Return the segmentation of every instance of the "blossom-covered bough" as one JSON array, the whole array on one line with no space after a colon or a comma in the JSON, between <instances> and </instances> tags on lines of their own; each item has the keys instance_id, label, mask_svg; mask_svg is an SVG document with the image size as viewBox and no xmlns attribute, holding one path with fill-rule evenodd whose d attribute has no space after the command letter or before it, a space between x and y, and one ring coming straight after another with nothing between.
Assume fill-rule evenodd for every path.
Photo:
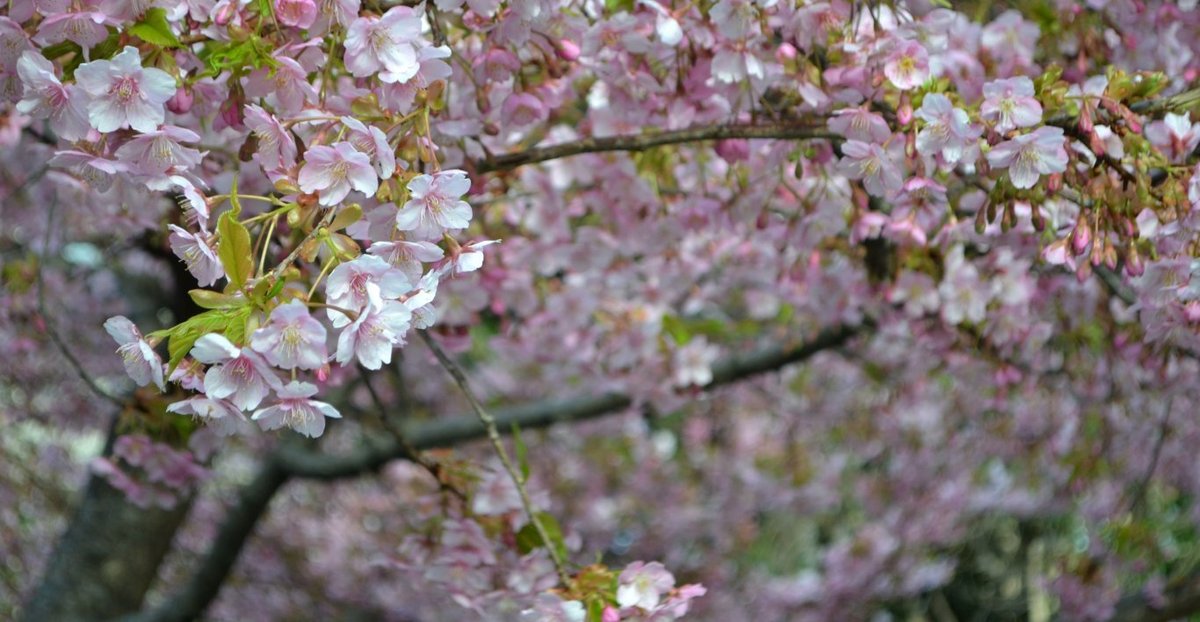
<instances>
[{"instance_id":1,"label":"blossom-covered bough","mask_svg":"<svg viewBox=\"0 0 1200 622\"><path fill-rule=\"evenodd\" d=\"M715 620L1003 619L1166 620L1200 613L1197 560L1200 326L1200 66L1200 15L1193 3L1131 0L984 3L745 0L434 0L424 3L365 0L15 0L0 10L0 277L0 341L8 365L0 366L0 525L18 537L0 539L0 616L34 620L344 619Z\"/></svg>"}]
</instances>

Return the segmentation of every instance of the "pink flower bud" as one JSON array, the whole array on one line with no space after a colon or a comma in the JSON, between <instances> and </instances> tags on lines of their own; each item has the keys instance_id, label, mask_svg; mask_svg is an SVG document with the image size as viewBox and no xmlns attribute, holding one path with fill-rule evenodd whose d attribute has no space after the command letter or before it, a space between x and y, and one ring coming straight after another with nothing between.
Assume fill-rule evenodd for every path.
<instances>
[{"instance_id":1,"label":"pink flower bud","mask_svg":"<svg viewBox=\"0 0 1200 622\"><path fill-rule=\"evenodd\" d=\"M565 61L572 62L579 58L581 51L577 44L567 39L560 39L555 46L555 48L558 56Z\"/></svg>"},{"instance_id":2,"label":"pink flower bud","mask_svg":"<svg viewBox=\"0 0 1200 622\"><path fill-rule=\"evenodd\" d=\"M227 26L233 19L236 14L236 6L232 3L228 3L218 8L214 17L214 23L219 26Z\"/></svg>"},{"instance_id":3,"label":"pink flower bud","mask_svg":"<svg viewBox=\"0 0 1200 622\"><path fill-rule=\"evenodd\" d=\"M1136 248L1131 243L1126 259L1126 273L1132 277L1139 277L1144 273L1145 267L1141 257Z\"/></svg>"},{"instance_id":4,"label":"pink flower bud","mask_svg":"<svg viewBox=\"0 0 1200 622\"><path fill-rule=\"evenodd\" d=\"M1070 236L1070 243L1072 252L1075 256L1079 256L1085 253L1091 243L1091 234L1090 227L1085 217L1080 218Z\"/></svg>"},{"instance_id":5,"label":"pink flower bud","mask_svg":"<svg viewBox=\"0 0 1200 622\"><path fill-rule=\"evenodd\" d=\"M1053 173L1048 177L1047 188L1049 192L1054 193L1061 191L1063 184L1063 177L1061 173Z\"/></svg>"},{"instance_id":6,"label":"pink flower bud","mask_svg":"<svg viewBox=\"0 0 1200 622\"><path fill-rule=\"evenodd\" d=\"M620 614L618 610L611 606L606 606L602 614L601 622L619 622L620 618Z\"/></svg>"},{"instance_id":7,"label":"pink flower bud","mask_svg":"<svg viewBox=\"0 0 1200 622\"><path fill-rule=\"evenodd\" d=\"M897 121L902 125L907 125L911 123L913 118L913 108L910 102L908 102L906 98L897 111Z\"/></svg>"},{"instance_id":8,"label":"pink flower bud","mask_svg":"<svg viewBox=\"0 0 1200 622\"><path fill-rule=\"evenodd\" d=\"M715 149L716 153L727 162L731 164L748 159L750 154L749 143L746 139L725 139L717 142Z\"/></svg>"},{"instance_id":9,"label":"pink flower bud","mask_svg":"<svg viewBox=\"0 0 1200 622\"><path fill-rule=\"evenodd\" d=\"M783 62L794 59L797 55L797 51L795 47L788 43L782 43L776 51L776 59L782 63Z\"/></svg>"},{"instance_id":10,"label":"pink flower bud","mask_svg":"<svg viewBox=\"0 0 1200 622\"><path fill-rule=\"evenodd\" d=\"M166 102L166 108L176 114L186 114L191 108L194 102L194 96L190 90L181 87L176 90L174 95Z\"/></svg>"}]
</instances>

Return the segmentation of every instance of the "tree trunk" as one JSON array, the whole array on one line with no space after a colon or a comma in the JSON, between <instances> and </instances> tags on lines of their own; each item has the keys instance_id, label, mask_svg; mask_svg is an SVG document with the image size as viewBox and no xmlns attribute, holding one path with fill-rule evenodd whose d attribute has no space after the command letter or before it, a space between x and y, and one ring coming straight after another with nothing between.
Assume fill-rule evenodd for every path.
<instances>
[{"instance_id":1,"label":"tree trunk","mask_svg":"<svg viewBox=\"0 0 1200 622\"><path fill-rule=\"evenodd\" d=\"M181 499L173 509L141 508L130 503L121 491L115 489L100 477L93 475L89 479L77 511L51 557L39 586L25 608L23 619L29 622L97 622L139 610L178 529L190 508L191 497Z\"/></svg>"}]
</instances>

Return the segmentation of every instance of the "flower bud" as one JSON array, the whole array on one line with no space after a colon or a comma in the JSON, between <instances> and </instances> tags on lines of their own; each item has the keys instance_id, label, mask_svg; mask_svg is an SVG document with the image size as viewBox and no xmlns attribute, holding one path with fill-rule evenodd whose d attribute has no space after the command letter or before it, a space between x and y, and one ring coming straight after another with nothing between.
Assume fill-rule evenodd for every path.
<instances>
[{"instance_id":1,"label":"flower bud","mask_svg":"<svg viewBox=\"0 0 1200 622\"><path fill-rule=\"evenodd\" d=\"M1057 193L1063 188L1063 177L1061 173L1053 173L1048 177L1047 184L1047 190L1052 193Z\"/></svg>"},{"instance_id":2,"label":"flower bud","mask_svg":"<svg viewBox=\"0 0 1200 622\"><path fill-rule=\"evenodd\" d=\"M1135 246L1131 242L1126 259L1126 273L1132 277L1138 277L1144 274L1145 266Z\"/></svg>"},{"instance_id":3,"label":"flower bud","mask_svg":"<svg viewBox=\"0 0 1200 622\"><path fill-rule=\"evenodd\" d=\"M174 94L166 103L166 108L173 113L178 114L185 114L189 112L194 102L194 96L191 91L183 87L179 87Z\"/></svg>"},{"instance_id":4,"label":"flower bud","mask_svg":"<svg viewBox=\"0 0 1200 622\"><path fill-rule=\"evenodd\" d=\"M775 55L777 60L782 63L797 57L797 49L788 43L782 43L776 51Z\"/></svg>"},{"instance_id":5,"label":"flower bud","mask_svg":"<svg viewBox=\"0 0 1200 622\"><path fill-rule=\"evenodd\" d=\"M1091 243L1091 231L1086 216L1081 216L1078 221L1070 236L1070 243L1072 252L1075 256L1079 256L1085 253Z\"/></svg>"},{"instance_id":6,"label":"flower bud","mask_svg":"<svg viewBox=\"0 0 1200 622\"><path fill-rule=\"evenodd\" d=\"M579 58L581 51L579 47L573 42L567 39L559 39L554 47L559 58L569 62L573 62Z\"/></svg>"},{"instance_id":7,"label":"flower bud","mask_svg":"<svg viewBox=\"0 0 1200 622\"><path fill-rule=\"evenodd\" d=\"M725 139L717 142L715 149L716 153L729 164L733 164L737 162L747 160L750 154L749 143L746 139Z\"/></svg>"},{"instance_id":8,"label":"flower bud","mask_svg":"<svg viewBox=\"0 0 1200 622\"><path fill-rule=\"evenodd\" d=\"M907 125L911 123L913 118L914 112L911 104L905 97L905 100L900 106L897 111L897 120L900 125Z\"/></svg>"},{"instance_id":9,"label":"flower bud","mask_svg":"<svg viewBox=\"0 0 1200 622\"><path fill-rule=\"evenodd\" d=\"M1044 216L1041 214L1039 206L1035 204L1031 206L1031 221L1034 228L1039 233L1045 231L1046 223Z\"/></svg>"}]
</instances>

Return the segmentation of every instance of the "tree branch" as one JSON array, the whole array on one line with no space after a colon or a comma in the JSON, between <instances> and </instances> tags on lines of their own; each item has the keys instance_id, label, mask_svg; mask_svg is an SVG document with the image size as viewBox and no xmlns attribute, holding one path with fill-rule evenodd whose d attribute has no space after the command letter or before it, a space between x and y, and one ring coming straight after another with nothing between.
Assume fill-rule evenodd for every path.
<instances>
[{"instance_id":1,"label":"tree branch","mask_svg":"<svg viewBox=\"0 0 1200 622\"><path fill-rule=\"evenodd\" d=\"M713 381L702 389L709 390L805 360L822 351L841 346L864 328L844 326L823 331L810 340L799 344L777 345L744 355L724 359L713 366ZM396 441L382 441L339 456L322 454L284 447L279 454L280 464L285 471L296 477L327 480L351 477L378 470L392 460L406 456L407 449ZM506 432L516 425L525 430L546 427L554 424L591 419L622 410L632 405L632 399L627 395L610 393L602 395L548 400L497 410L494 415L499 431ZM486 437L486 426L474 415L464 415L407 425L404 434L410 447L418 450L450 446Z\"/></svg>"},{"instance_id":2,"label":"tree branch","mask_svg":"<svg viewBox=\"0 0 1200 622\"><path fill-rule=\"evenodd\" d=\"M476 172L483 173L508 170L531 164L582 154L615 151L641 151L660 146L683 143L737 138L754 139L788 139L792 140L821 139L842 140L841 136L824 131L825 122L823 118L800 123L738 124L693 127L671 131L598 138L588 138L552 146L535 148L483 159L475 163Z\"/></svg>"}]
</instances>

